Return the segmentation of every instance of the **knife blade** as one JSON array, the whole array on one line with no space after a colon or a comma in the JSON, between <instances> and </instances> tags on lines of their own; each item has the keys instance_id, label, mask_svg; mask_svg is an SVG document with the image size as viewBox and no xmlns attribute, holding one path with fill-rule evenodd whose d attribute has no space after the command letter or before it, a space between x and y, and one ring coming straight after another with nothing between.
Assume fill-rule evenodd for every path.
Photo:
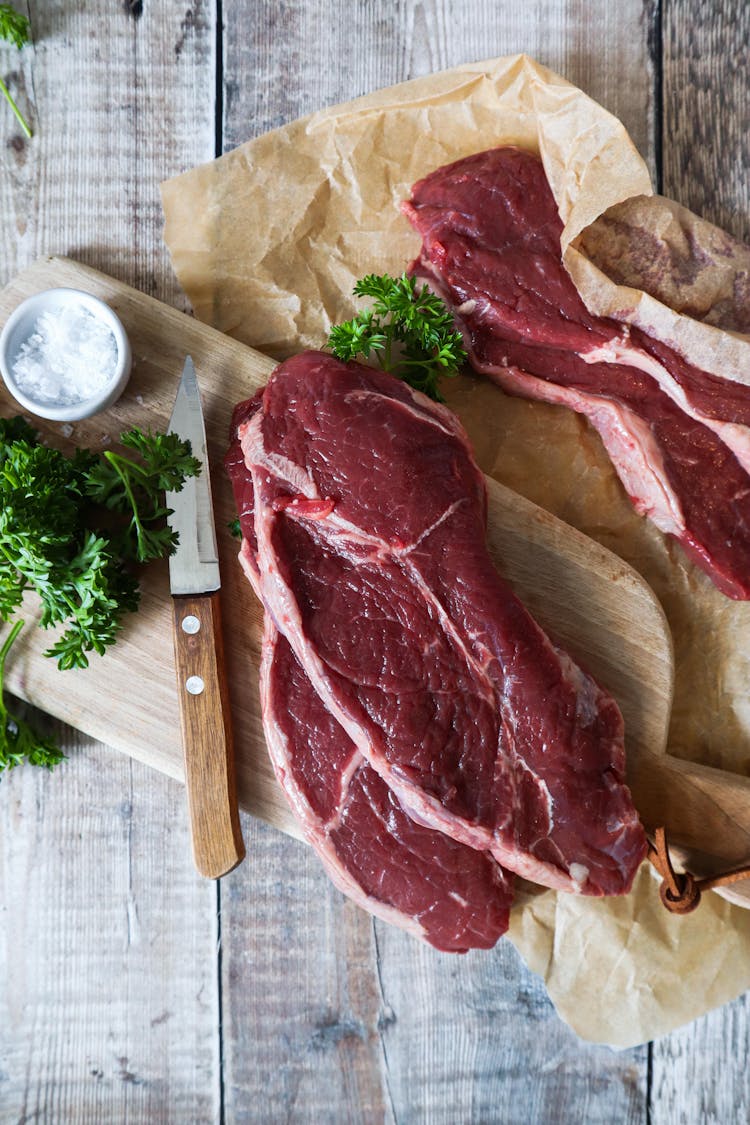
<instances>
[{"instance_id":1,"label":"knife blade","mask_svg":"<svg viewBox=\"0 0 750 1125\"><path fill-rule=\"evenodd\" d=\"M220 572L211 493L210 472L201 399L193 360L187 356L168 429L191 444L192 452L202 465L198 477L188 478L180 491L166 493L169 526L178 534L178 546L168 562L173 609L173 635L187 795L194 860L198 871L210 878L218 878L236 867L246 855L238 815L230 705L225 671L220 606Z\"/></svg>"}]
</instances>

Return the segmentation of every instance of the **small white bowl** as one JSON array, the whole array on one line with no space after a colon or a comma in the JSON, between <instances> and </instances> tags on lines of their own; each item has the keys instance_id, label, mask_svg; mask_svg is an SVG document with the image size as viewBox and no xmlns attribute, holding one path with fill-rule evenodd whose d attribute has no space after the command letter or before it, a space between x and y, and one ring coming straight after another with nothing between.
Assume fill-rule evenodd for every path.
<instances>
[{"instance_id":1,"label":"small white bowl","mask_svg":"<svg viewBox=\"0 0 750 1125\"><path fill-rule=\"evenodd\" d=\"M43 418L64 422L84 419L110 406L121 394L128 382L132 364L130 343L120 320L105 302L84 291L70 288L55 288L40 292L23 301L9 317L0 335L0 372L10 394L29 412ZM83 307L106 324L114 336L117 348L117 362L114 372L105 387L92 396L71 404L57 404L53 402L36 400L19 387L13 373L13 365L23 343L31 336L42 313L68 305L73 309Z\"/></svg>"}]
</instances>

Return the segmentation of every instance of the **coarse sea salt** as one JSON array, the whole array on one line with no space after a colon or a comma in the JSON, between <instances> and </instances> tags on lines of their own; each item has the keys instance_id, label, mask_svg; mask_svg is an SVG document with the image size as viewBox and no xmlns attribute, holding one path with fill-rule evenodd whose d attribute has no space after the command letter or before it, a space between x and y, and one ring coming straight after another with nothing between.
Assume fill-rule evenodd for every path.
<instances>
[{"instance_id":1,"label":"coarse sea salt","mask_svg":"<svg viewBox=\"0 0 750 1125\"><path fill-rule=\"evenodd\" d=\"M118 349L115 337L108 325L81 304L54 307L43 312L36 321L32 333L21 346L12 364L13 374L20 390L40 404L72 405L83 402L104 390L115 374L118 361Z\"/></svg>"}]
</instances>

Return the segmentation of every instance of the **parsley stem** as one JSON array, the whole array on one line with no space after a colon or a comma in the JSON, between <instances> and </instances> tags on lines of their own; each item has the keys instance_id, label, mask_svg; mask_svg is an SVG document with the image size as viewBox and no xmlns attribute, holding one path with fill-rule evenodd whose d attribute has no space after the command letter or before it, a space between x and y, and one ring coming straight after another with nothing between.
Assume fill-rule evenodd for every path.
<instances>
[{"instance_id":1,"label":"parsley stem","mask_svg":"<svg viewBox=\"0 0 750 1125\"><path fill-rule=\"evenodd\" d=\"M436 356L431 358L427 360L423 359L411 360L403 358L399 358L398 367L401 368L423 368L429 374L430 364L439 362Z\"/></svg>"},{"instance_id":2,"label":"parsley stem","mask_svg":"<svg viewBox=\"0 0 750 1125\"><path fill-rule=\"evenodd\" d=\"M4 702L4 677L6 660L10 650L16 638L24 625L24 621L20 618L14 624L0 649L0 736L4 736L8 719L8 712Z\"/></svg>"},{"instance_id":3,"label":"parsley stem","mask_svg":"<svg viewBox=\"0 0 750 1125\"><path fill-rule=\"evenodd\" d=\"M142 560L141 547L144 529L141 521L137 502L127 472L123 472L120 466L121 461L128 465L128 469L133 469L141 473L141 475L146 475L146 470L126 458L122 458L110 451L106 451L104 455L120 478L126 495L131 505L133 513L133 522L135 527L138 547L137 557Z\"/></svg>"},{"instance_id":4,"label":"parsley stem","mask_svg":"<svg viewBox=\"0 0 750 1125\"><path fill-rule=\"evenodd\" d=\"M0 90L7 100L21 127L27 138L31 139L33 135L31 129L21 113L7 86L4 81L0 77Z\"/></svg>"},{"instance_id":5,"label":"parsley stem","mask_svg":"<svg viewBox=\"0 0 750 1125\"><path fill-rule=\"evenodd\" d=\"M5 662L9 651L17 636L25 624L24 620L18 619L15 623L0 649L0 688L2 685L2 674L4 670Z\"/></svg>"},{"instance_id":6,"label":"parsley stem","mask_svg":"<svg viewBox=\"0 0 750 1125\"><path fill-rule=\"evenodd\" d=\"M127 457L115 453L110 450L106 450L103 455L116 470L124 481L123 475L118 466L120 464L127 466L127 472L137 472L142 476L146 477L150 474L147 466L141 465Z\"/></svg>"}]
</instances>

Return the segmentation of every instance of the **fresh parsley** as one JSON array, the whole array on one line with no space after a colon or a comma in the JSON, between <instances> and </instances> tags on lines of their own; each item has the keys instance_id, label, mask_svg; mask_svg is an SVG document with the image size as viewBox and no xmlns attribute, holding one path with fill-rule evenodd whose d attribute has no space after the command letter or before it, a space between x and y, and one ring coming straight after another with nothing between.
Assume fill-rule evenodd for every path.
<instances>
[{"instance_id":1,"label":"fresh parsley","mask_svg":"<svg viewBox=\"0 0 750 1125\"><path fill-rule=\"evenodd\" d=\"M25 45L29 38L30 25L27 17L8 4L0 4L0 36L20 49Z\"/></svg>"},{"instance_id":2,"label":"fresh parsley","mask_svg":"<svg viewBox=\"0 0 750 1125\"><path fill-rule=\"evenodd\" d=\"M16 620L0 649L0 773L26 761L33 765L51 769L62 761L65 756L52 740L40 734L25 720L9 711L6 705L3 688L5 666L8 654L24 624L23 620Z\"/></svg>"},{"instance_id":3,"label":"fresh parsley","mask_svg":"<svg viewBox=\"0 0 750 1125\"><path fill-rule=\"evenodd\" d=\"M126 555L134 549L136 561L143 562L173 553L176 543L175 535L164 521L168 513L163 501L164 491L179 491L186 476L196 475L201 464L190 456L185 444L174 434L148 434L136 428L122 434L120 440L123 445L140 455L140 461L107 450L101 461L93 466L87 476L86 487L87 495L108 509L128 518L118 542Z\"/></svg>"},{"instance_id":4,"label":"fresh parsley","mask_svg":"<svg viewBox=\"0 0 750 1125\"><path fill-rule=\"evenodd\" d=\"M354 296L374 298L374 305L351 320L333 327L329 335L329 346L338 358L347 361L360 356L367 360L373 354L381 368L399 377L421 392L438 401L443 401L437 385L441 376L455 376L466 359L462 338L445 303L425 285L419 286L414 278L403 274L400 278L370 274L358 281L354 289Z\"/></svg>"},{"instance_id":5,"label":"fresh parsley","mask_svg":"<svg viewBox=\"0 0 750 1125\"><path fill-rule=\"evenodd\" d=\"M148 434L136 429L121 434L121 444L136 456L108 451L100 456L81 448L69 456L41 444L35 431L20 418L0 419L0 620L11 622L27 590L35 591L41 601L41 627L61 626L62 632L46 653L62 670L87 667L91 651L101 654L116 640L126 614L138 608L139 592L132 565L173 553L176 538L166 523L165 490L179 491L186 478L201 471L187 444L172 434ZM29 725L10 719L4 708L0 713L0 770L5 759L14 765L22 744L26 749L21 756L35 761ZM20 628L16 621L0 651L2 669ZM38 740L38 764L54 764L45 740Z\"/></svg>"},{"instance_id":6,"label":"fresh parsley","mask_svg":"<svg viewBox=\"0 0 750 1125\"><path fill-rule=\"evenodd\" d=\"M30 33L29 19L9 4L0 4L0 38L9 42L20 50L29 41ZM11 108L26 136L31 138L32 132L4 82L0 78L0 90L8 101Z\"/></svg>"}]
</instances>

